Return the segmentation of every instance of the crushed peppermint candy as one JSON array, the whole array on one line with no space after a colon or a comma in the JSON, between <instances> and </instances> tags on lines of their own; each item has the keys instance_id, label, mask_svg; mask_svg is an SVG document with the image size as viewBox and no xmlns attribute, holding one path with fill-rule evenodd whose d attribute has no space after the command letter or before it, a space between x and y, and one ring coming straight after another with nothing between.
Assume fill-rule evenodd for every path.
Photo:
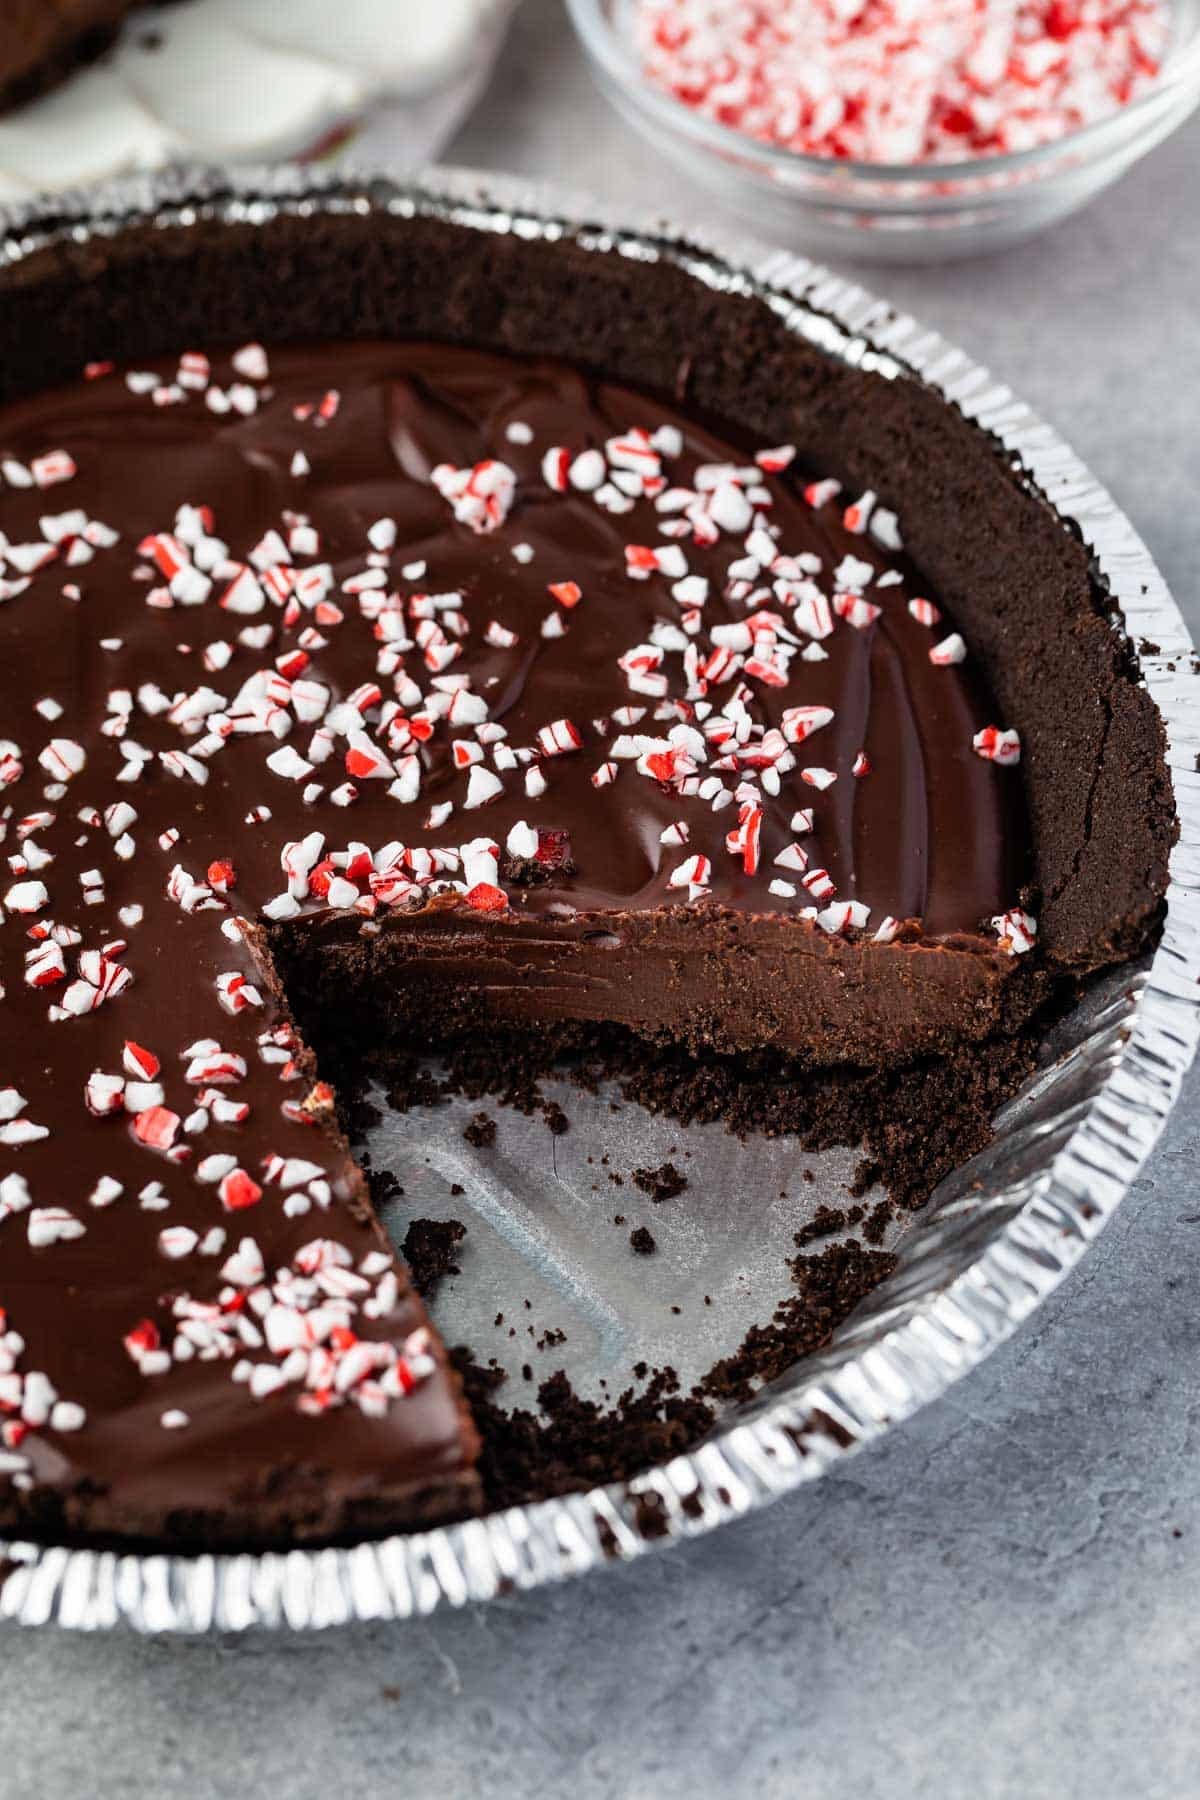
<instances>
[{"instance_id":1,"label":"crushed peppermint candy","mask_svg":"<svg viewBox=\"0 0 1200 1800\"><path fill-rule=\"evenodd\" d=\"M648 80L711 120L781 148L811 156L890 164L944 163L1032 149L1107 117L1150 90L1168 47L1170 16L1162 0L859 0L633 0L632 34Z\"/></svg>"},{"instance_id":2,"label":"crushed peppermint candy","mask_svg":"<svg viewBox=\"0 0 1200 1800\"><path fill-rule=\"evenodd\" d=\"M769 725L758 697L793 690L799 670L844 623L857 635L876 628L896 573L856 550L823 572L821 558L780 541L770 483L792 468L795 446L765 447L748 463L700 463L686 476L674 467L685 447L675 426L631 426L598 446L538 448L533 426L504 433L516 450L529 447L543 488L617 513L649 500L666 542L623 545L626 578L667 586L677 610L616 659L631 701L603 720L546 719L525 745L512 742L459 662L470 627L461 591L433 591L427 558L401 563L399 590L389 591L387 567L399 541L396 519L378 516L365 525L362 565L339 582L378 643L376 676L340 699L314 659L347 613L309 517L290 512L235 555L212 508L188 502L134 546L148 578L166 580L164 606L216 606L253 616L277 606L299 631L296 646L219 690L205 683L169 696L152 683L110 695L108 729L127 763L119 778L136 784L151 757L179 781L205 787L215 760L244 740L260 740L265 774L301 787L304 805L353 809L365 784L380 783L400 808L422 802L426 749L449 731L452 765L465 777L462 790L427 807L427 832L504 800L517 786L531 801L553 795L552 759L588 752L593 790L614 784L628 760L639 774L715 813L732 806L739 817L724 842L752 876L769 846L762 843L764 803L797 782L823 793L844 773L862 778L872 766L861 748L842 767L797 762L794 748L837 721L834 706L791 699ZM261 902L267 920L285 922L313 903L370 916L381 906L411 905L425 890L455 890L476 912L503 910L510 901L496 868L471 870L464 846L423 849L406 826L402 842L344 850L317 829L281 852L286 888ZM436 463L429 478L459 524L484 535L503 528L524 479L506 461L485 457L468 466ZM899 526L873 491L847 497L837 480L807 480L802 491L808 507L833 509L854 539L899 547ZM217 856L202 878L175 864L166 891L187 912L221 909L238 882L233 857ZM95 976L66 983L51 1016L88 1011L134 977L110 958ZM724 598L741 616L704 625L714 580L689 567L688 539L707 552L729 540ZM38 912L51 904L48 884L34 876L34 844L6 897L10 911ZM42 748L39 763L64 787L87 763L84 746L63 735ZM564 572L546 585L559 610L542 621L541 638L554 637L584 598L585 584ZM117 857L136 858L138 810L124 800L104 809ZM217 977L219 1003L233 1014L262 1003L254 982L233 971ZM70 975L58 946L50 944L30 959L26 980L50 987ZM173 725L185 742L150 752L132 733L138 714ZM175 375L180 390L213 393L211 360L189 353ZM1002 766L1016 760L1016 734L986 727L973 747ZM931 662L949 666L967 654L961 634L949 633L927 651ZM493 618L482 636L497 651L520 650L521 634ZM297 405L296 420L333 422L342 404L331 389L319 406ZM710 891L708 875L685 879L677 866L666 882L695 900ZM104 904L105 872L84 871L85 900ZM919 598L906 603L917 624L933 626L939 609ZM154 1108L144 1107L146 1142L158 1142L168 1128ZM232 650L210 648L205 663L214 675L232 666ZM264 353L253 345L238 357L261 384ZM250 414L271 397L262 386L234 406ZM662 844L688 841L683 819ZM330 784L324 770L337 764L350 779ZM175 848L179 832L159 832L160 847ZM85 513L52 536L89 525ZM271 809L261 805L246 816L269 822ZM110 548L119 535L105 529L97 540ZM100 1070L91 1097L103 1109Z\"/></svg>"},{"instance_id":3,"label":"crushed peppermint candy","mask_svg":"<svg viewBox=\"0 0 1200 1800\"><path fill-rule=\"evenodd\" d=\"M46 1372L26 1366L24 1338L11 1323L6 1309L0 1305L0 1480L7 1476L20 1486L27 1485L30 1467L31 1434L42 1432L72 1434L82 1430L88 1421L85 1409L75 1401L63 1399Z\"/></svg>"},{"instance_id":4,"label":"crushed peppermint candy","mask_svg":"<svg viewBox=\"0 0 1200 1800\"><path fill-rule=\"evenodd\" d=\"M289 1263L270 1273L256 1239L246 1237L220 1267L221 1286L211 1301L180 1292L170 1302L170 1332L148 1317L133 1324L124 1337L125 1352L144 1377L155 1378L193 1357L229 1363L232 1383L244 1387L250 1402L261 1402L286 1391L292 1406L315 1417L352 1404L368 1418L383 1418L392 1403L410 1395L430 1377L436 1367L429 1332L421 1326L398 1341L373 1333L395 1310L402 1291L391 1259L370 1253L357 1263L346 1245L332 1239L314 1239L301 1246ZM159 1242L165 1256L187 1255L177 1234L164 1232ZM184 1428L188 1416L169 1408L162 1421L169 1428ZM173 1236L176 1244L166 1249L162 1241Z\"/></svg>"},{"instance_id":5,"label":"crushed peppermint candy","mask_svg":"<svg viewBox=\"0 0 1200 1800\"><path fill-rule=\"evenodd\" d=\"M176 1367L209 1363L240 1405L291 1406L307 1416L350 1404L373 1420L433 1375L436 1365L396 1271L346 1206L340 1154L321 1129L333 1100L287 1020L262 942L319 913L333 932L368 938L387 916L455 909L466 930L506 932L522 914L571 915L574 893L632 877L611 899L702 910L730 899L828 937L888 945L921 925L871 908L871 874L853 869L843 834L856 816L884 826L903 740L849 699L876 658L895 656L944 694L968 648L951 620L912 592L888 498L803 472L795 445L703 450L634 395L619 429L596 412L570 443L550 443L532 403L492 440L448 437L422 475L374 479L356 391L280 377L296 356L249 345L229 360L191 352L156 369L113 375L123 406L167 416L166 463L183 408L198 408L216 460L226 431L240 476L257 428L275 471L256 507L196 491L193 465L167 507L138 492L114 496L111 525L72 505L87 459L66 424L9 458L0 505L38 507L0 546L0 603L46 628L13 737L0 741L0 1023L16 997L71 1077L44 1082L41 1043L0 1093L0 1237L43 1274L135 1241L145 1248L118 1354L157 1385L149 1417L183 1433L201 1406L170 1388ZM950 793L1002 794L1020 744L974 709L950 748ZM1002 953L1032 948L1034 920L994 894L980 908ZM365 458L371 503L357 507L326 464L343 433ZM87 1172L74 1186L48 1177L46 1159L64 1131L87 1133ZM11 1380L0 1323L0 1432L13 1425ZM108 635L120 595L135 615L128 639ZM87 1428L70 1401L55 1401L60 1430ZM637 854L608 856L628 828Z\"/></svg>"}]
</instances>

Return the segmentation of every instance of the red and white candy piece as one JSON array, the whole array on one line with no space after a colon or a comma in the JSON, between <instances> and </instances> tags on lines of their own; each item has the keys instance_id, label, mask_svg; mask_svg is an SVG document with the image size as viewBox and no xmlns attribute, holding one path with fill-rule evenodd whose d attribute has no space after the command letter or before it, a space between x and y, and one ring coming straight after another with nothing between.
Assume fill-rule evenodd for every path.
<instances>
[{"instance_id":1,"label":"red and white candy piece","mask_svg":"<svg viewBox=\"0 0 1200 1800\"><path fill-rule=\"evenodd\" d=\"M862 929L867 924L870 909L860 901L838 902L817 914L817 924L830 935L839 935L850 929Z\"/></svg>"},{"instance_id":2,"label":"red and white candy piece","mask_svg":"<svg viewBox=\"0 0 1200 1800\"><path fill-rule=\"evenodd\" d=\"M440 464L433 469L430 479L441 495L451 503L456 519L478 533L491 532L504 522L512 506L516 487L516 473L506 464L490 459L479 462L472 469L462 470L448 464Z\"/></svg>"},{"instance_id":3,"label":"red and white candy piece","mask_svg":"<svg viewBox=\"0 0 1200 1800\"><path fill-rule=\"evenodd\" d=\"M27 1234L30 1245L35 1248L45 1248L61 1242L71 1241L84 1236L87 1227L66 1208L59 1206L32 1209L28 1215Z\"/></svg>"},{"instance_id":4,"label":"red and white candy piece","mask_svg":"<svg viewBox=\"0 0 1200 1800\"><path fill-rule=\"evenodd\" d=\"M819 705L799 705L784 709L780 719L780 727L786 740L793 744L801 744L813 733L831 723L835 715L832 708Z\"/></svg>"},{"instance_id":5,"label":"red and white candy piece","mask_svg":"<svg viewBox=\"0 0 1200 1800\"><path fill-rule=\"evenodd\" d=\"M882 608L857 593L836 593L832 602L832 611L856 629L865 630L880 616Z\"/></svg>"},{"instance_id":6,"label":"red and white candy piece","mask_svg":"<svg viewBox=\"0 0 1200 1800\"><path fill-rule=\"evenodd\" d=\"M960 663L965 660L967 653L966 645L960 634L952 632L929 650L929 659L935 666L944 667Z\"/></svg>"},{"instance_id":7,"label":"red and white candy piece","mask_svg":"<svg viewBox=\"0 0 1200 1800\"><path fill-rule=\"evenodd\" d=\"M54 738L40 753L38 759L41 766L54 782L68 782L80 773L86 765L87 757L84 747L74 740L66 738Z\"/></svg>"},{"instance_id":8,"label":"red and white candy piece","mask_svg":"<svg viewBox=\"0 0 1200 1800\"><path fill-rule=\"evenodd\" d=\"M241 1211L256 1205L262 1197L262 1187L243 1169L235 1167L232 1171L223 1176L218 1184L218 1192L221 1203L226 1211Z\"/></svg>"},{"instance_id":9,"label":"red and white candy piece","mask_svg":"<svg viewBox=\"0 0 1200 1800\"><path fill-rule=\"evenodd\" d=\"M1017 764L1020 760L1021 746L1018 732L1014 729L986 726L973 736L972 747L979 756L1005 767Z\"/></svg>"},{"instance_id":10,"label":"red and white candy piece","mask_svg":"<svg viewBox=\"0 0 1200 1800\"><path fill-rule=\"evenodd\" d=\"M1010 955L1024 954L1034 949L1037 933L1037 920L1021 908L1013 908L999 915L993 916L989 922L998 935L998 948Z\"/></svg>"},{"instance_id":11,"label":"red and white candy piece","mask_svg":"<svg viewBox=\"0 0 1200 1800\"><path fill-rule=\"evenodd\" d=\"M689 888L694 892L707 889L711 883L712 867L710 859L702 854L695 854L687 859L673 870L669 878L669 887L674 888Z\"/></svg>"},{"instance_id":12,"label":"red and white candy piece","mask_svg":"<svg viewBox=\"0 0 1200 1800\"><path fill-rule=\"evenodd\" d=\"M802 878L802 885L813 898L820 900L828 898L837 892L836 886L829 874L823 867L808 871Z\"/></svg>"},{"instance_id":13,"label":"red and white candy piece","mask_svg":"<svg viewBox=\"0 0 1200 1800\"><path fill-rule=\"evenodd\" d=\"M582 737L570 719L562 718L540 728L537 734L539 746L546 756L556 756L579 750L582 746Z\"/></svg>"}]
</instances>

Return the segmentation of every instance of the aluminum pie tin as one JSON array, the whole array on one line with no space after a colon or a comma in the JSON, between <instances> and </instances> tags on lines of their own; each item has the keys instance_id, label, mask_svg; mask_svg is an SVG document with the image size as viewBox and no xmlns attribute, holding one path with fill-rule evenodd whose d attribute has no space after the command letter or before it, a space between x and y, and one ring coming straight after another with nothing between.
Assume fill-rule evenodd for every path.
<instances>
[{"instance_id":1,"label":"aluminum pie tin","mask_svg":"<svg viewBox=\"0 0 1200 1800\"><path fill-rule=\"evenodd\" d=\"M1141 675L1165 722L1181 832L1171 860L1164 931L1155 953L1104 978L1055 1033L1052 1059L999 1115L993 1144L946 1180L899 1240L897 1267L818 1353L729 1415L701 1446L634 1479L429 1530L341 1547L261 1554L137 1554L0 1540L0 1619L97 1631L127 1624L146 1633L322 1628L358 1620L409 1619L631 1560L712 1530L806 1484L940 1395L1008 1338L1076 1264L1122 1200L1159 1137L1200 1039L1200 711L1195 704L1193 646L1178 609L1135 529L1070 448L1019 399L960 351L852 283L790 253L753 251L725 237L686 238L658 219L631 225L600 206L513 178L438 169L413 186L376 176L279 171L178 172L0 213L0 270L58 238L85 242L145 221L184 227L201 217L243 222L350 211L408 217L431 214L483 233L575 242L595 254L674 263L709 288L759 296L790 327L833 356L891 379L920 378L989 434L1086 543L1139 653ZM638 1527L649 1505L657 1516L652 1537Z\"/></svg>"}]
</instances>

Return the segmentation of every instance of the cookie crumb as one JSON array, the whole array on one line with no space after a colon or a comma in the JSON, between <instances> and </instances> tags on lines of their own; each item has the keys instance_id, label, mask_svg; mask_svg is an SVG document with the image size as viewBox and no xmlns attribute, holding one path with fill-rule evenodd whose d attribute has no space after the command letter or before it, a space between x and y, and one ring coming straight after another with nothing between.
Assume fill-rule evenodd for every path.
<instances>
[{"instance_id":1,"label":"cookie crumb","mask_svg":"<svg viewBox=\"0 0 1200 1800\"><path fill-rule=\"evenodd\" d=\"M486 1147L494 1144L497 1133L497 1122L485 1112L478 1112L462 1133L464 1139L470 1144L476 1147Z\"/></svg>"},{"instance_id":2,"label":"cookie crumb","mask_svg":"<svg viewBox=\"0 0 1200 1800\"><path fill-rule=\"evenodd\" d=\"M409 1269L414 1287L423 1298L431 1297L444 1278L462 1272L454 1258L455 1251L466 1235L466 1226L459 1220L416 1219L411 1222L402 1245L402 1256Z\"/></svg>"},{"instance_id":3,"label":"cookie crumb","mask_svg":"<svg viewBox=\"0 0 1200 1800\"><path fill-rule=\"evenodd\" d=\"M665 1161L658 1169L643 1168L633 1170L632 1175L633 1183L647 1193L654 1202L659 1203L676 1197L688 1188L688 1180L671 1161Z\"/></svg>"}]
</instances>

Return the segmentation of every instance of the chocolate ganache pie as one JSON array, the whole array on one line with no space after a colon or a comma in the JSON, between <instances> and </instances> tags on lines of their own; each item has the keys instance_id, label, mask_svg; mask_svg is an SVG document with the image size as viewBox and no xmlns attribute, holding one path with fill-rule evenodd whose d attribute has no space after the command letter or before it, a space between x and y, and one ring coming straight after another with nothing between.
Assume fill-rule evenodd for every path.
<instances>
[{"instance_id":1,"label":"chocolate ganache pie","mask_svg":"<svg viewBox=\"0 0 1200 1800\"><path fill-rule=\"evenodd\" d=\"M916 380L861 371L823 354L752 293L715 291L671 258L498 233L425 210L404 216L360 202L238 222L197 211L29 247L0 276L0 1468L0 1527L101 1541L263 1546L399 1528L478 1508L477 1435L455 1371L377 1220L338 1124L325 1046L483 1044L616 1031L630 1058L667 1047L699 1068L767 1056L779 1085L989 1056L1066 982L1142 948L1159 917L1174 819L1160 723L1081 546L984 438Z\"/></svg>"}]
</instances>

